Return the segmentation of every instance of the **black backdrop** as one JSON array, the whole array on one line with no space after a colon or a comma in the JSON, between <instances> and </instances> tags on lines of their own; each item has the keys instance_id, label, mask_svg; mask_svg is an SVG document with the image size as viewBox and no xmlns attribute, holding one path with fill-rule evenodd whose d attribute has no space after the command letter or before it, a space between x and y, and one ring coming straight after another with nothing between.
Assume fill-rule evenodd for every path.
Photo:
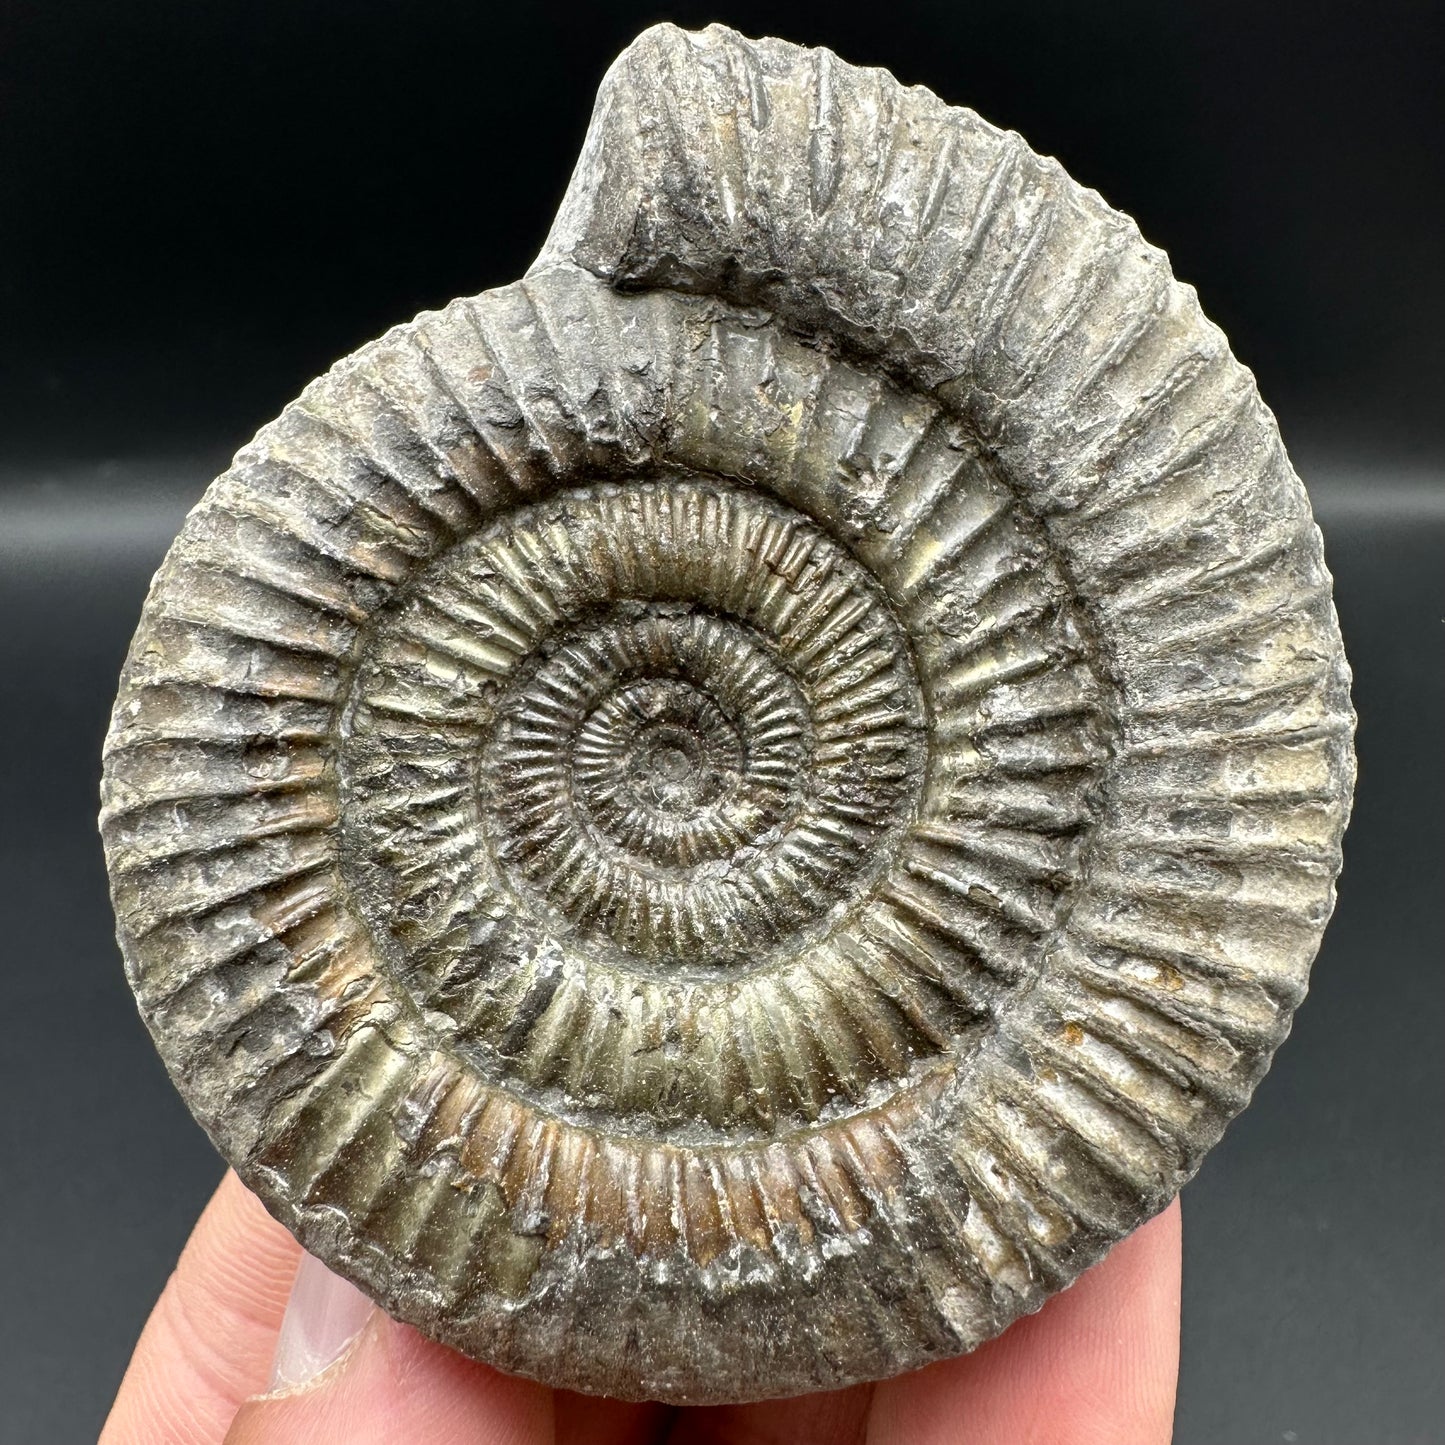
<instances>
[{"instance_id":1,"label":"black backdrop","mask_svg":"<svg viewBox=\"0 0 1445 1445\"><path fill-rule=\"evenodd\" d=\"M477 0L126 0L6 0L0 7L0 243L3 247L5 414L11 445L32 455L92 456L191 445L235 447L335 356L422 308L518 277L535 253L569 173L603 67L640 27L662 17L695 26L720 17L745 32L827 44L848 59L881 65L1015 130L1131 215L1199 290L1290 432L1303 423L1408 451L1445 436L1445 418L1433 395L1445 354L1437 322L1445 309L1441 235L1445 60L1427 0L1246 0L959 4L957 0L705 5L489 5Z\"/></svg>"},{"instance_id":2,"label":"black backdrop","mask_svg":"<svg viewBox=\"0 0 1445 1445\"><path fill-rule=\"evenodd\" d=\"M1370 1445L1442 1439L1442 1043L1442 613L1445 609L1445 281L1445 57L1432 5L1421 0L1033 3L771 3L495 7L459 0L0 0L0 1080L4 1101L0 1216L0 1440L42 1445L93 1438L139 1325L220 1165L166 1083L127 997L113 943L93 820L99 744L119 663L147 581L185 509L235 448L331 360L417 310L518 277L539 246L569 173L603 67L646 22L723 20L876 63L1012 128L1141 221L1255 370L1317 504L1356 677L1362 778L1340 903L1295 1034L1251 1107L1186 1192L1185 1334L1178 1430L1180 1445L1283 1441Z\"/></svg>"}]
</instances>

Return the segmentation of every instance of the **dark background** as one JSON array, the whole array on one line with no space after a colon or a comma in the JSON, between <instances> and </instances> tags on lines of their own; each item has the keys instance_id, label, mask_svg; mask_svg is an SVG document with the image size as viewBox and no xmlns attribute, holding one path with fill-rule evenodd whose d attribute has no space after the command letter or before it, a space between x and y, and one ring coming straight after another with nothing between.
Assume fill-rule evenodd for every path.
<instances>
[{"instance_id":1,"label":"dark background","mask_svg":"<svg viewBox=\"0 0 1445 1445\"><path fill-rule=\"evenodd\" d=\"M94 1439L140 1324L221 1165L166 1081L128 997L115 950L94 823L99 749L117 671L147 583L183 513L238 446L330 361L419 309L517 278L538 250L575 158L602 69L640 27L660 17L782 35L887 68L1015 130L1141 221L1259 377L1323 523L1360 713L1360 784L1340 902L1296 1030L1254 1103L1185 1192L1186 1268L1178 1445L1288 1441L1373 1445L1445 1440L1445 1174L1441 1122L1445 1017L1441 624L1445 603L1445 53L1432 3L1336 3L947 3L674 5L487 5L477 0L0 1L0 1100L0 1441L45 1445Z\"/></svg>"}]
</instances>

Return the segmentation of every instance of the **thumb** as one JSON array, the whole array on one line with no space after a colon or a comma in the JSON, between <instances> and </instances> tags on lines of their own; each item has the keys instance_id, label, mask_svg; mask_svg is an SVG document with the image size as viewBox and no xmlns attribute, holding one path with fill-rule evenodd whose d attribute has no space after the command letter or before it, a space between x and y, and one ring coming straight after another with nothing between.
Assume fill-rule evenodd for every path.
<instances>
[{"instance_id":1,"label":"thumb","mask_svg":"<svg viewBox=\"0 0 1445 1445\"><path fill-rule=\"evenodd\" d=\"M303 1256L279 1338L270 1392L243 1403L225 1438L225 1445L396 1445L397 1441L426 1440L429 1445L551 1445L554 1436L551 1393L536 1383L507 1376L464 1358L388 1318L353 1287L308 1256Z\"/></svg>"}]
</instances>

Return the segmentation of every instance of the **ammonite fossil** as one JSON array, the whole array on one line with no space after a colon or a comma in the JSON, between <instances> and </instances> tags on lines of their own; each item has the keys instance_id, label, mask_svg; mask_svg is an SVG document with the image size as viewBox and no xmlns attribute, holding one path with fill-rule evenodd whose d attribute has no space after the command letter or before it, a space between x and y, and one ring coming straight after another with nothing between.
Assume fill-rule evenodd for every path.
<instances>
[{"instance_id":1,"label":"ammonite fossil","mask_svg":"<svg viewBox=\"0 0 1445 1445\"><path fill-rule=\"evenodd\" d=\"M1039 1305L1174 1195L1260 1079L1300 1000L1331 904L1353 775L1348 682L1316 526L1252 378L1134 225L1006 131L823 51L661 26L642 35L607 76L579 165L545 250L525 280L418 317L340 363L254 438L194 510L155 581L125 669L106 752L104 834L129 978L176 1084L230 1162L313 1253L431 1335L504 1368L583 1390L696 1403L789 1394L883 1376L968 1349Z\"/></svg>"}]
</instances>

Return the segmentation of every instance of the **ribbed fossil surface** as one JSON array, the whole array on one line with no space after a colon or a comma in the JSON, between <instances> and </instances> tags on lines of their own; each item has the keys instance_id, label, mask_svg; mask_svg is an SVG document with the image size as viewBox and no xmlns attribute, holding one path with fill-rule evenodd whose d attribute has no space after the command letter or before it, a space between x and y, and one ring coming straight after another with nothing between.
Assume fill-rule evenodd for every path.
<instances>
[{"instance_id":1,"label":"ribbed fossil surface","mask_svg":"<svg viewBox=\"0 0 1445 1445\"><path fill-rule=\"evenodd\" d=\"M589 1391L694 1402L783 1395L883 1376L968 1349L1032 1310L1172 1197L1252 1091L1289 1026L1331 906L1353 775L1348 681L1315 524L1252 378L1134 225L1011 135L888 76L782 43L664 27L644 33L611 70L554 234L526 280L421 316L340 363L250 443L192 513L153 585L125 670L106 751L103 827L123 950L141 1009L186 1100L235 1167L313 1252L430 1334L502 1367Z\"/></svg>"}]
</instances>

